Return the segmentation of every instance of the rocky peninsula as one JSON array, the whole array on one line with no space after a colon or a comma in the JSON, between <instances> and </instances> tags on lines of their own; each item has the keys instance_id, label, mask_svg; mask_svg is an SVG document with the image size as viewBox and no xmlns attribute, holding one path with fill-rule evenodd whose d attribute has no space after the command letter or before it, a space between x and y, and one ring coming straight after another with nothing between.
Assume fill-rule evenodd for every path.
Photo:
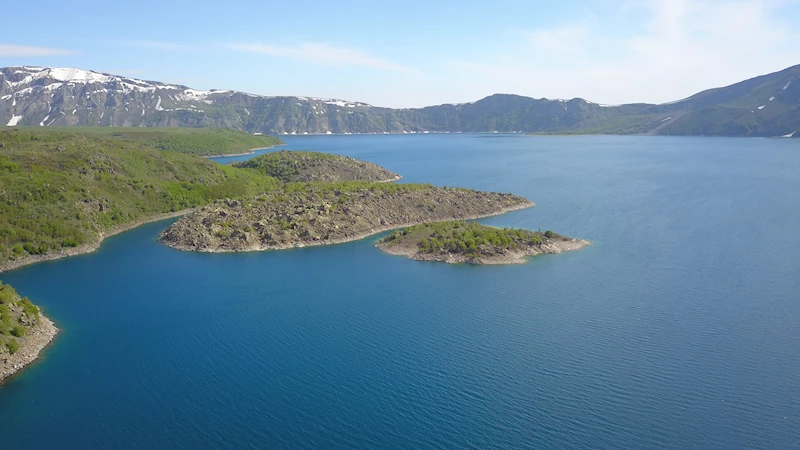
<instances>
[{"instance_id":1,"label":"rocky peninsula","mask_svg":"<svg viewBox=\"0 0 800 450\"><path fill-rule=\"evenodd\" d=\"M217 201L190 214L175 223L161 234L160 242L177 249L207 252L229 252L266 250L332 244L356 240L388 230L429 222L486 217L533 206L529 200L512 194L484 192L460 188L436 187L431 185L355 182L333 183L289 183L282 189L247 200L231 200Z\"/></svg>"},{"instance_id":2,"label":"rocky peninsula","mask_svg":"<svg viewBox=\"0 0 800 450\"><path fill-rule=\"evenodd\" d=\"M11 286L0 283L0 382L17 372L38 358L39 353L52 341L58 332L53 322L39 312L39 308L32 304L29 299L20 297Z\"/></svg>"},{"instance_id":3,"label":"rocky peninsula","mask_svg":"<svg viewBox=\"0 0 800 450\"><path fill-rule=\"evenodd\" d=\"M588 241L561 236L549 230L544 232L515 229L491 227L474 222L456 221L422 224L396 231L379 241L376 246L387 253L406 256L418 261L440 261L448 263L487 264L518 264L527 262L525 257L543 254L556 254L566 251L577 250L589 244Z\"/></svg>"},{"instance_id":4,"label":"rocky peninsula","mask_svg":"<svg viewBox=\"0 0 800 450\"><path fill-rule=\"evenodd\" d=\"M373 163L359 160L346 156L316 152L282 150L277 152L267 153L233 165L238 168L258 170L261 174L276 178L284 182L314 182L359 181L387 182L399 180L399 175Z\"/></svg>"}]
</instances>

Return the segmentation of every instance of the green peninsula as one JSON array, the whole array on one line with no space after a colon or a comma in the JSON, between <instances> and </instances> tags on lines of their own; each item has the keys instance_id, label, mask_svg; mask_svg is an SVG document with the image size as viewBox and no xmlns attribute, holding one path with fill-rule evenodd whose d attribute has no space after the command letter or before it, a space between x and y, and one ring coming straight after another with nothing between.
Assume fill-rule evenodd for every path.
<instances>
[{"instance_id":1,"label":"green peninsula","mask_svg":"<svg viewBox=\"0 0 800 450\"><path fill-rule=\"evenodd\" d=\"M541 254L556 254L566 251L576 250L590 244L588 241L561 236L549 230L544 232L507 228L499 228L483 225L476 222L455 221L421 224L396 231L379 241L376 246L389 254L407 256L415 260L426 261L441 261L449 263L488 264L517 264L526 262L525 257Z\"/></svg>"}]
</instances>

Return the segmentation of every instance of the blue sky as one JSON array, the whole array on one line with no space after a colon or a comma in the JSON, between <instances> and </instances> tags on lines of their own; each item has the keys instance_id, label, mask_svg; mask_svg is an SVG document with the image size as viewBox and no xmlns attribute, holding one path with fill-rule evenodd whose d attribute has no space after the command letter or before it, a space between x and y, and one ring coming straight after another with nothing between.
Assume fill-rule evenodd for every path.
<instances>
[{"instance_id":1,"label":"blue sky","mask_svg":"<svg viewBox=\"0 0 800 450\"><path fill-rule=\"evenodd\" d=\"M264 95L296 95L339 98L392 107L415 107L435 104L469 102L494 93L512 93L540 98L583 98L605 104L673 101L707 88L721 86L800 63L800 0L629 0L540 2L510 0L446 2L413 0L400 2L306 0L302 2L240 1L215 2L163 1L112 2L89 0L78 2L17 2L7 14L0 40L0 66L29 65L81 68L134 77L182 84L201 89L232 89Z\"/></svg>"}]
</instances>

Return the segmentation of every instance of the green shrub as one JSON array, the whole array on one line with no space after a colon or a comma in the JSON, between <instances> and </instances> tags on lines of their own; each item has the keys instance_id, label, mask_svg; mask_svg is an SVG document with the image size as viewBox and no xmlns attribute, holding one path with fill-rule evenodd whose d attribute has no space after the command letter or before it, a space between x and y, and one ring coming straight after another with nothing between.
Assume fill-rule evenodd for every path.
<instances>
[{"instance_id":1,"label":"green shrub","mask_svg":"<svg viewBox=\"0 0 800 450\"><path fill-rule=\"evenodd\" d=\"M7 347L10 353L12 354L16 353L19 349L19 343L16 339L12 338L6 344Z\"/></svg>"},{"instance_id":2,"label":"green shrub","mask_svg":"<svg viewBox=\"0 0 800 450\"><path fill-rule=\"evenodd\" d=\"M18 337L22 337L26 334L27 330L24 326L20 325L15 325L11 330L10 334L13 336Z\"/></svg>"}]
</instances>

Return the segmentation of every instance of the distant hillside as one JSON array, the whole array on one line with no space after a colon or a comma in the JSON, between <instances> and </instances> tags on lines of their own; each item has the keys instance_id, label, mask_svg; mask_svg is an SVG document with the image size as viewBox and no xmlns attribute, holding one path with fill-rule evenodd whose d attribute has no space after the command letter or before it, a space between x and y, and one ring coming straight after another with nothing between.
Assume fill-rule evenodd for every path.
<instances>
[{"instance_id":1,"label":"distant hillside","mask_svg":"<svg viewBox=\"0 0 800 450\"><path fill-rule=\"evenodd\" d=\"M791 136L800 130L800 80L800 65L722 88L705 91L683 100L662 105L634 104L615 106L600 105L582 99L562 100L536 99L513 95L494 95L472 103L454 105L450 104L411 109L395 109L376 107L360 102L302 97L270 97L223 90L200 91L183 86L98 73L84 70L29 67L11 67L0 69L0 124L42 126L203 127L229 128L254 134L480 132L644 134L755 136Z\"/></svg>"},{"instance_id":2,"label":"distant hillside","mask_svg":"<svg viewBox=\"0 0 800 450\"><path fill-rule=\"evenodd\" d=\"M83 133L129 141L144 143L162 150L202 156L211 156L249 153L253 150L272 147L284 144L282 140L276 137L267 135L253 135L243 132L229 129L215 128L167 128L79 126L71 127L56 127L14 127L19 130L37 133L49 132L62 133Z\"/></svg>"}]
</instances>

